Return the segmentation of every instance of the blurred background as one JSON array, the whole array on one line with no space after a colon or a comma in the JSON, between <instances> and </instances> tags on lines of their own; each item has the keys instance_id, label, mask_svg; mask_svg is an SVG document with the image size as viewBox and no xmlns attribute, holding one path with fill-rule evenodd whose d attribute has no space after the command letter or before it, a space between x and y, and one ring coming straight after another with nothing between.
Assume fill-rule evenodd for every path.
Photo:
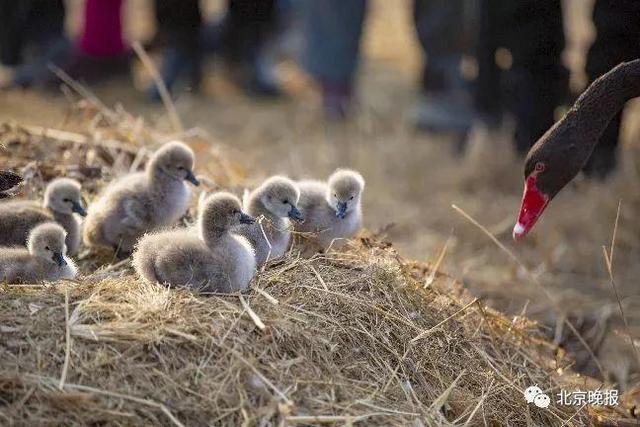
<instances>
[{"instance_id":1,"label":"blurred background","mask_svg":"<svg viewBox=\"0 0 640 427\"><path fill-rule=\"evenodd\" d=\"M609 126L582 176L557 197L532 235L517 245L510 240L523 186L523 159L530 146L563 114L587 84L620 62L640 57L640 2L633 0L320 0L206 0L59 0L0 1L0 121L72 130L80 128L78 121L70 118L69 90L62 90L60 76L84 85L108 106L118 105L158 129L188 140L190 135L204 136L205 143L195 144L202 173L215 166L207 165L207 153L223 153L236 179L247 187L276 172L296 178L324 178L337 167L357 168L368 179L364 199L368 232L391 242L404 257L435 263L442 259L440 268L489 304L514 316L525 314L539 320L551 338L575 356L578 371L610 378L625 388L633 384L640 365L627 333L640 338L640 177L638 107L633 101ZM451 207L453 203L468 213L515 253L550 294L546 294L531 282L528 273ZM613 275L630 330L624 324L602 253L602 245L611 245L618 204L622 204L616 239ZM578 338L563 328L565 317L571 320L605 369L603 374ZM165 86L186 132L177 132L163 100ZM135 52L136 41L156 66L145 64ZM153 69L163 83L157 87Z\"/></svg>"}]
</instances>

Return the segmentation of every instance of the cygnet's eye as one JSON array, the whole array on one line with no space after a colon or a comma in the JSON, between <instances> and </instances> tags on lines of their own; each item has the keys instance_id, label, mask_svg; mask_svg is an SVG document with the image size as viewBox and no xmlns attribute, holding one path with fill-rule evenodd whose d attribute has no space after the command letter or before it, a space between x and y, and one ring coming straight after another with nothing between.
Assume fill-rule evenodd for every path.
<instances>
[{"instance_id":1,"label":"cygnet's eye","mask_svg":"<svg viewBox=\"0 0 640 427\"><path fill-rule=\"evenodd\" d=\"M46 245L45 250L50 251L50 249L48 245L47 247Z\"/></svg>"},{"instance_id":2,"label":"cygnet's eye","mask_svg":"<svg viewBox=\"0 0 640 427\"><path fill-rule=\"evenodd\" d=\"M183 170L186 169L182 166L178 166L178 170Z\"/></svg>"},{"instance_id":3,"label":"cygnet's eye","mask_svg":"<svg viewBox=\"0 0 640 427\"><path fill-rule=\"evenodd\" d=\"M240 211L236 209L235 208L232 212L233 215L237 215L240 214Z\"/></svg>"},{"instance_id":4,"label":"cygnet's eye","mask_svg":"<svg viewBox=\"0 0 640 427\"><path fill-rule=\"evenodd\" d=\"M64 197L63 202L67 203L71 203L71 200L69 198L65 198Z\"/></svg>"},{"instance_id":5,"label":"cygnet's eye","mask_svg":"<svg viewBox=\"0 0 640 427\"><path fill-rule=\"evenodd\" d=\"M354 196L352 196L348 199L351 200L355 199L354 198Z\"/></svg>"},{"instance_id":6,"label":"cygnet's eye","mask_svg":"<svg viewBox=\"0 0 640 427\"><path fill-rule=\"evenodd\" d=\"M334 194L334 197L337 198L338 198L337 194Z\"/></svg>"},{"instance_id":7,"label":"cygnet's eye","mask_svg":"<svg viewBox=\"0 0 640 427\"><path fill-rule=\"evenodd\" d=\"M287 204L290 202L286 199L285 199L283 200L282 201L283 204Z\"/></svg>"}]
</instances>

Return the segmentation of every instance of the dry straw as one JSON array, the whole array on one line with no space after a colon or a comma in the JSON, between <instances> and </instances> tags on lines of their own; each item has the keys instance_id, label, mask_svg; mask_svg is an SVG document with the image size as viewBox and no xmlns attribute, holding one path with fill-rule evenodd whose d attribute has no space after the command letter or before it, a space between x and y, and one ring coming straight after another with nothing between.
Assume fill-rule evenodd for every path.
<instances>
[{"instance_id":1,"label":"dry straw","mask_svg":"<svg viewBox=\"0 0 640 427\"><path fill-rule=\"evenodd\" d=\"M369 425L458 425L486 423L560 425L573 416L573 425L581 425L586 415L570 408L542 410L526 405L522 391L533 383L552 393L562 385L554 370L556 362L545 356L551 348L536 332L535 325L523 318L509 319L478 304L455 287L445 288L448 278L439 276L427 290L422 285L427 269L405 264L392 250L358 245L346 253L305 259L290 256L260 273L261 293L253 290L242 296L205 296L143 283L129 274L121 278L96 280L89 275L77 284L22 288L4 287L0 307L0 322L3 326L0 417L15 423L106 423L130 425L251 425L360 423Z\"/></svg>"}]
</instances>

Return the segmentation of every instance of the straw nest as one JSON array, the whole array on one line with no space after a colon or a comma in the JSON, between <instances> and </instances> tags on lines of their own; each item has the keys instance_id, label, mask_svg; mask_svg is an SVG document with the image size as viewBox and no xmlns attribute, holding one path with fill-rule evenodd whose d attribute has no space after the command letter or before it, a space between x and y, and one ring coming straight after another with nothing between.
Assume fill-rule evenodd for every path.
<instances>
[{"instance_id":1,"label":"straw nest","mask_svg":"<svg viewBox=\"0 0 640 427\"><path fill-rule=\"evenodd\" d=\"M446 277L438 277L426 290L419 267L412 268L396 256L393 250L362 245L349 252L307 259L292 256L272 265L257 277L250 292L242 296L200 295L142 283L125 267L88 276L79 282L27 287L3 287L0 308L2 370L0 374L0 411L7 421L26 424L51 423L146 425L264 425L361 421L366 425L430 425L494 423L560 425L575 414L575 408L543 410L527 406L522 393L526 387L534 383L546 390L557 390L561 380L555 375L556 362L544 356L549 347L538 335L533 324L523 318L508 319L465 298ZM571 422L579 426L585 417L579 413Z\"/></svg>"},{"instance_id":2,"label":"straw nest","mask_svg":"<svg viewBox=\"0 0 640 427\"><path fill-rule=\"evenodd\" d=\"M0 287L0 416L3 424L26 425L316 425L321 424L358 425L583 425L589 417L584 408L550 406L545 411L525 403L523 389L534 384L553 394L571 379L567 368L572 361L559 358L533 322L521 317L508 318L481 305L452 280L427 266L402 260L390 245L365 237L341 252L303 259L293 251L258 274L248 293L241 295L201 295L144 283L134 276L127 261L111 265L98 254L82 253L79 262L85 275L77 281L31 286L4 286ZM27 182L22 192L36 195L49 177L62 173L81 179L86 190L93 194L120 163L129 167L142 163L139 148L127 142L134 138L135 121L103 115L90 121L95 127L82 134L5 125L0 140L8 150L0 153L3 163L22 170ZM107 139L102 121L112 126Z\"/></svg>"}]
</instances>

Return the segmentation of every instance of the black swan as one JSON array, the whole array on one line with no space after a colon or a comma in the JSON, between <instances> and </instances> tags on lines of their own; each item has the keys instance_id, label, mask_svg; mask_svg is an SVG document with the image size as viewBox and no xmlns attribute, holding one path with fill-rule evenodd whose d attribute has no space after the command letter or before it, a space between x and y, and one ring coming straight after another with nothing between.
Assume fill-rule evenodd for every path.
<instances>
[{"instance_id":1,"label":"black swan","mask_svg":"<svg viewBox=\"0 0 640 427\"><path fill-rule=\"evenodd\" d=\"M593 82L579 98L565 116L545 133L530 150L527 156L524 170L525 182L521 206L513 234L514 239L518 240L524 237L532 228L550 202L581 170L589 158L601 135L611 120L624 106L627 101L640 95L640 59L620 64Z\"/></svg>"}]
</instances>

